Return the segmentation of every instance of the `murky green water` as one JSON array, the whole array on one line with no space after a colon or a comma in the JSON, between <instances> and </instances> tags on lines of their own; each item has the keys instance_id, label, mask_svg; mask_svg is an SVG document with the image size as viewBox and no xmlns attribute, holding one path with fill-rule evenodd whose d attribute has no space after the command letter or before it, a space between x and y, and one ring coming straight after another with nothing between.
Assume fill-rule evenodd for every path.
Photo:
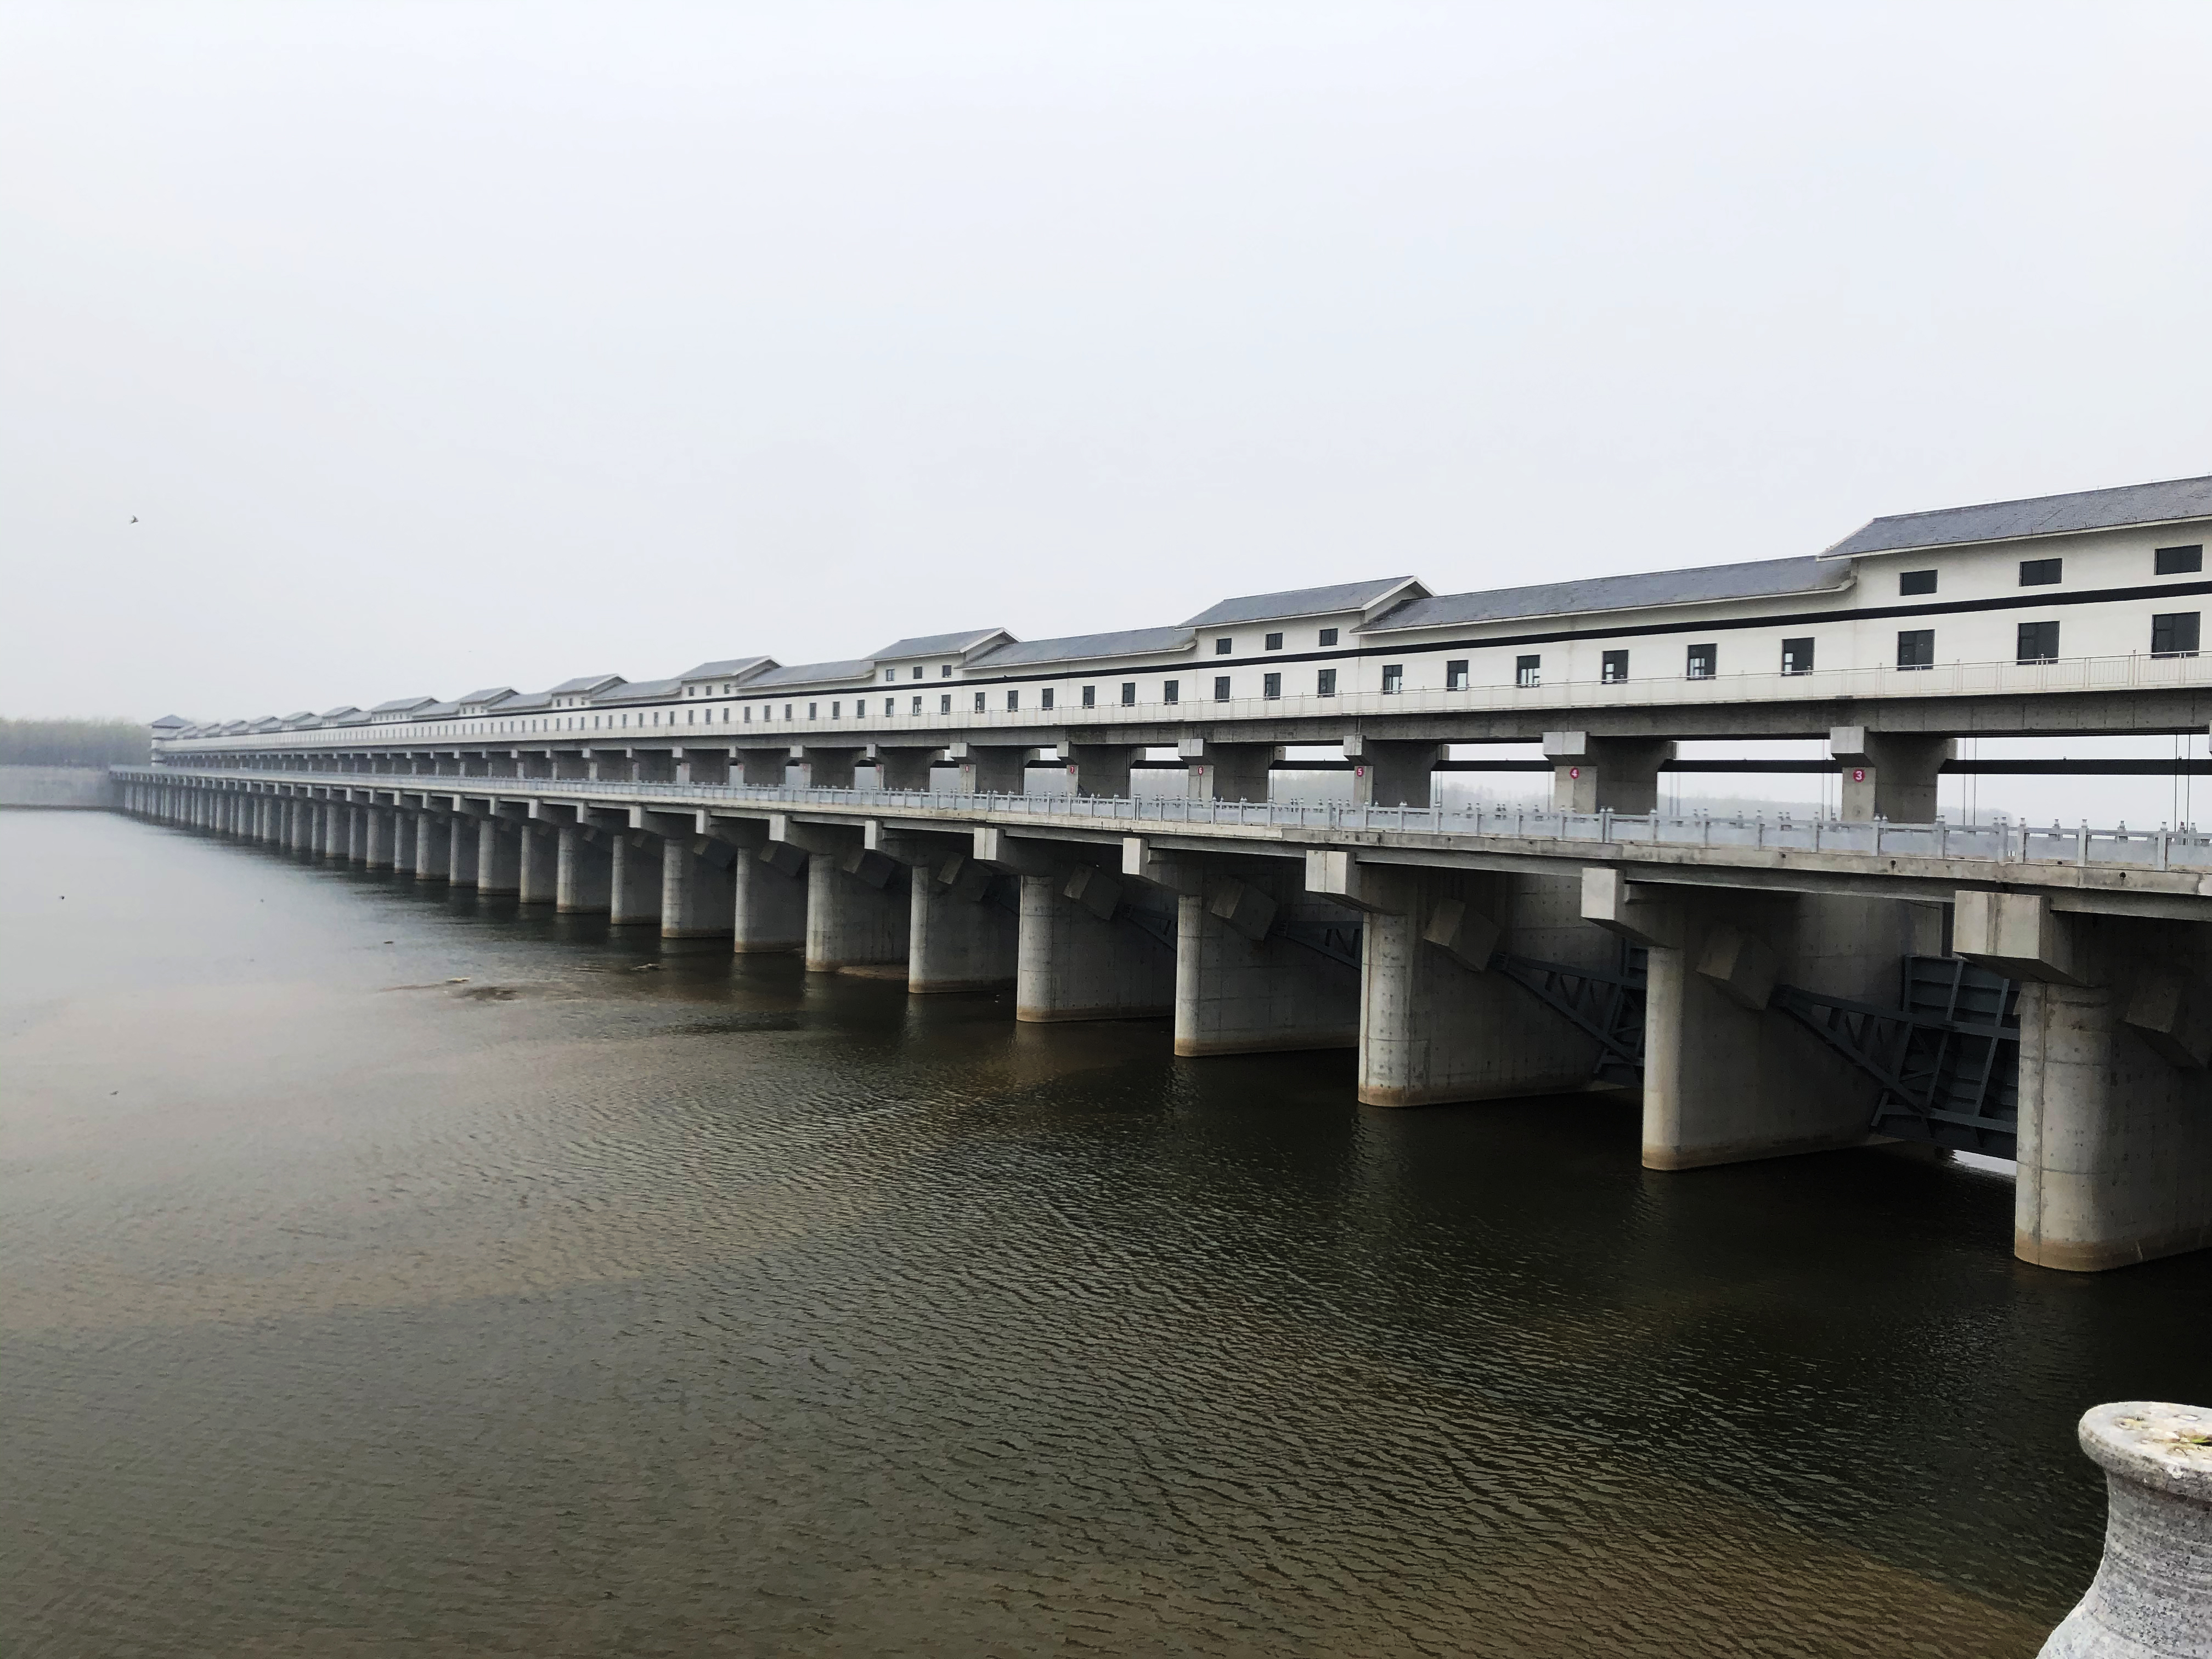
<instances>
[{"instance_id":1,"label":"murky green water","mask_svg":"<svg viewBox=\"0 0 2212 1659\"><path fill-rule=\"evenodd\" d=\"M2102 1495L2070 1432L2085 1405L2116 1396L2212 1400L2211 1261L2184 1260L2089 1279L2033 1271L2008 1256L2009 1188L1973 1171L1861 1152L1664 1176L1640 1170L1631 1112L1595 1097L1388 1115L1352 1104L1348 1056L1175 1061L1164 1024L1018 1028L1003 997L908 1001L898 987L648 940L102 815L0 812L0 1646L14 1655L2030 1655L2094 1565Z\"/></svg>"}]
</instances>

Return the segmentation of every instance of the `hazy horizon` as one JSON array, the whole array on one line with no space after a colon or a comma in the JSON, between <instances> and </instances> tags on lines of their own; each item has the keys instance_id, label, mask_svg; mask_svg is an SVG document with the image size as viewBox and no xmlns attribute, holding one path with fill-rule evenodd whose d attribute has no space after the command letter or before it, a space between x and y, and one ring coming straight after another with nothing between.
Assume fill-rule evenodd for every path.
<instances>
[{"instance_id":1,"label":"hazy horizon","mask_svg":"<svg viewBox=\"0 0 2212 1659\"><path fill-rule=\"evenodd\" d=\"M653 678L717 656L839 659L913 633L996 625L1028 637L1177 622L1226 594L1404 572L1441 591L1815 552L1875 514L2212 471L2192 347L2210 234L2198 79L2212 27L2203 7L1437 5L124 6L21 4L0 16L0 203L7 238L0 532L10 553L0 714L237 718L605 672Z\"/></svg>"}]
</instances>

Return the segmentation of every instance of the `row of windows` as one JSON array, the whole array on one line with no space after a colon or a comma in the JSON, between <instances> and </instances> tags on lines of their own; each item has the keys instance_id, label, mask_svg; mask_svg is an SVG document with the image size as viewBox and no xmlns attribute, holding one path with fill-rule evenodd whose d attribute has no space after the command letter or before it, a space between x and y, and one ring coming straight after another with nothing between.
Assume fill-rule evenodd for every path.
<instances>
[{"instance_id":1,"label":"row of windows","mask_svg":"<svg viewBox=\"0 0 2212 1659\"><path fill-rule=\"evenodd\" d=\"M2203 563L2203 545L2196 544L2154 550L2154 574L2166 575L2201 573ZM2063 558L2055 556L2021 561L2018 568L2019 586L2060 585L2063 580ZM1899 592L1906 596L1932 594L1938 591L1938 572L1933 569L1900 572L1899 578Z\"/></svg>"}]
</instances>

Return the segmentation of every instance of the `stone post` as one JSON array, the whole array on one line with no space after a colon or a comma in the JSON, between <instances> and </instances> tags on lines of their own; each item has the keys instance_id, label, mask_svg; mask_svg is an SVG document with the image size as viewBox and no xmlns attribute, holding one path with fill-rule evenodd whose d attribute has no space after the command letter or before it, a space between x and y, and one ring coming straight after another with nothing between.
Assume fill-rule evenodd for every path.
<instances>
[{"instance_id":1,"label":"stone post","mask_svg":"<svg viewBox=\"0 0 2212 1659\"><path fill-rule=\"evenodd\" d=\"M2106 1471L2108 1500L2105 1553L2089 1590L2040 1650L2040 1659L2193 1659L2212 1655L2212 1411L2182 1405L2138 1401L2099 1405L2084 1414L2076 1431L2084 1451Z\"/></svg>"}]
</instances>

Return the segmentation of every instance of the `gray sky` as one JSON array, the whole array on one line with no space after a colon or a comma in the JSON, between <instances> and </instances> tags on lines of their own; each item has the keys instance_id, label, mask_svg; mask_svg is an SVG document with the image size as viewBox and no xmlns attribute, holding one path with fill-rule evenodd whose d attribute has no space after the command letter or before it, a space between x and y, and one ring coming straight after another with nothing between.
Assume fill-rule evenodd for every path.
<instances>
[{"instance_id":1,"label":"gray sky","mask_svg":"<svg viewBox=\"0 0 2212 1659\"><path fill-rule=\"evenodd\" d=\"M1176 622L1227 593L1409 571L1443 590L1815 551L1875 514L2212 471L2204 316L2212 266L2212 5L2178 5L1129 3L671 4L5 3L0 19L0 714L242 716L611 671L641 678L757 650L793 662L864 653L903 634L997 624L1025 636Z\"/></svg>"}]
</instances>

